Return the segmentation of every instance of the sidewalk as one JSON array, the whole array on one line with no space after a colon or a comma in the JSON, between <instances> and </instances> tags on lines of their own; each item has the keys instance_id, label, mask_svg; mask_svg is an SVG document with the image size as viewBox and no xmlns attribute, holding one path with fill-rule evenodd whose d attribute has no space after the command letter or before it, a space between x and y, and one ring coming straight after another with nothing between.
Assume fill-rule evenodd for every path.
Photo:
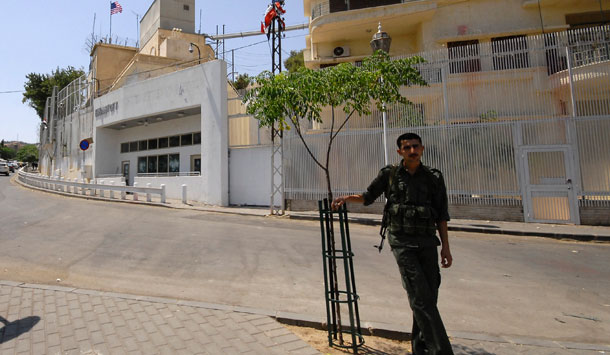
<instances>
[{"instance_id":1,"label":"sidewalk","mask_svg":"<svg viewBox=\"0 0 610 355\"><path fill-rule=\"evenodd\" d=\"M197 354L318 354L318 352L268 315L236 310L232 307L171 299L128 295L54 286L28 284L0 281L0 315L4 328L0 327L0 354Z\"/></svg>"},{"instance_id":2,"label":"sidewalk","mask_svg":"<svg viewBox=\"0 0 610 355\"><path fill-rule=\"evenodd\" d=\"M278 322L279 315L272 315L260 310L181 300L104 292L74 288L0 281L0 322L4 323L4 327L0 327L0 354L148 354L320 354L316 350ZM513 338L449 332L456 355L475 354L511 355L516 354L597 354L610 352L610 346L561 342L533 339ZM385 352L369 352L380 354Z\"/></svg>"}]
</instances>

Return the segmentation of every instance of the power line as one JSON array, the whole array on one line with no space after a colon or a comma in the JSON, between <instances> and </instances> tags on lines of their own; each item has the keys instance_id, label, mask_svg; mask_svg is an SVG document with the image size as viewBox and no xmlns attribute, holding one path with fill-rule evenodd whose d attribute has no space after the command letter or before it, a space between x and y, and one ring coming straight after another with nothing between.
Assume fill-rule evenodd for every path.
<instances>
[{"instance_id":1,"label":"power line","mask_svg":"<svg viewBox=\"0 0 610 355\"><path fill-rule=\"evenodd\" d=\"M21 93L25 91L26 90L14 90L12 91L0 91L0 94L18 93Z\"/></svg>"}]
</instances>

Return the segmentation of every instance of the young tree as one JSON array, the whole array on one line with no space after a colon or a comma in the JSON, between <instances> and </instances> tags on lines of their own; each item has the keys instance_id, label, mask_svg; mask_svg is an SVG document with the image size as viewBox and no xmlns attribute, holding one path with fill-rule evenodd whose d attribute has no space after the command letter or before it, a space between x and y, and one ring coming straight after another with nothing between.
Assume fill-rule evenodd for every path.
<instances>
[{"instance_id":1,"label":"young tree","mask_svg":"<svg viewBox=\"0 0 610 355\"><path fill-rule=\"evenodd\" d=\"M332 190L329 167L331 150L334 140L354 114L369 115L373 103L381 112L385 105L401 104L406 105L411 103L399 93L402 85L428 85L414 65L425 61L420 57L414 57L392 61L384 51L378 51L373 55L365 59L360 67L345 63L322 70L313 70L304 68L292 73L281 73L275 76L268 72L261 73L255 80L258 85L246 94L244 101L247 105L247 112L259 120L259 125L270 127L274 125L280 130L287 130L293 127L315 164L325 172L328 200L332 202ZM331 120L328 143L323 156L315 156L304 137L304 133L301 124L302 120L321 122L321 110L329 105L331 109Z\"/></svg>"},{"instance_id":2,"label":"young tree","mask_svg":"<svg viewBox=\"0 0 610 355\"><path fill-rule=\"evenodd\" d=\"M45 106L47 97L52 95L53 86L58 86L59 90L60 90L79 77L85 74L82 69L76 69L69 65L66 69L60 69L59 67L50 74L30 73L26 75L27 80L24 86L25 90L22 101L23 103L27 103L30 107L34 108L41 120L43 119Z\"/></svg>"},{"instance_id":3,"label":"young tree","mask_svg":"<svg viewBox=\"0 0 610 355\"><path fill-rule=\"evenodd\" d=\"M284 61L284 64L286 68L289 72L295 72L299 70L300 68L304 68L304 50L296 51L291 49L289 57Z\"/></svg>"},{"instance_id":4,"label":"young tree","mask_svg":"<svg viewBox=\"0 0 610 355\"><path fill-rule=\"evenodd\" d=\"M245 94L244 101L247 106L247 112L259 120L260 126L275 127L280 130L287 130L293 127L308 153L314 161L324 172L326 180L328 199L329 203L333 200L329 166L332 147L334 140L354 114L367 115L371 113L372 103L381 111L386 110L384 104L409 104L408 100L400 94L400 87L404 85L426 85L419 72L413 65L423 62L423 58L415 57L392 61L385 52L378 51L372 56L365 59L360 67L345 63L322 70L314 70L302 68L297 71L275 75L265 72L256 77L257 86ZM304 120L322 122L321 112L324 107L330 107L331 119L327 146L322 156L316 156L307 143L301 123ZM331 222L328 237L329 252L332 257L329 263L329 272L332 276L332 285L330 291L335 299L339 299L340 295L338 286L334 229ZM334 309L338 323L337 330L340 343L343 344L340 307Z\"/></svg>"},{"instance_id":5,"label":"young tree","mask_svg":"<svg viewBox=\"0 0 610 355\"><path fill-rule=\"evenodd\" d=\"M33 163L38 161L38 148L34 145L30 144L24 146L18 151L16 156L18 160L22 162Z\"/></svg>"}]
</instances>

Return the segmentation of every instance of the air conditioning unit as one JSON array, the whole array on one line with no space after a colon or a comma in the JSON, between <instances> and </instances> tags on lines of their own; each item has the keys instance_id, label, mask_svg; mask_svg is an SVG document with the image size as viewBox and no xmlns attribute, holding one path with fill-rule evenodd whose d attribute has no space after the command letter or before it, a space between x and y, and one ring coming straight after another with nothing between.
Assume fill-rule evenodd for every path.
<instances>
[{"instance_id":1,"label":"air conditioning unit","mask_svg":"<svg viewBox=\"0 0 610 355\"><path fill-rule=\"evenodd\" d=\"M336 57L345 57L350 56L350 48L346 46L338 46L333 49L333 56Z\"/></svg>"}]
</instances>

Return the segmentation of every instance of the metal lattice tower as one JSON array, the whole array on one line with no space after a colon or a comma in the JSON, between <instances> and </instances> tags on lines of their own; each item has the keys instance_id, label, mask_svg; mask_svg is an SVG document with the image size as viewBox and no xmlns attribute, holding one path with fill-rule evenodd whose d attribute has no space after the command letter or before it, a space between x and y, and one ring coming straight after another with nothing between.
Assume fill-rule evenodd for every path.
<instances>
[{"instance_id":1,"label":"metal lattice tower","mask_svg":"<svg viewBox=\"0 0 610 355\"><path fill-rule=\"evenodd\" d=\"M271 131L272 148L271 161L271 181L270 212L271 215L283 215L285 211L284 178L283 169L283 132L275 127L277 126L274 124ZM272 61L272 72L274 75L282 71L281 39L284 28L283 23L280 16L276 16L271 23ZM279 197L281 202L277 205L274 200ZM277 4L273 2L274 8Z\"/></svg>"}]
</instances>

